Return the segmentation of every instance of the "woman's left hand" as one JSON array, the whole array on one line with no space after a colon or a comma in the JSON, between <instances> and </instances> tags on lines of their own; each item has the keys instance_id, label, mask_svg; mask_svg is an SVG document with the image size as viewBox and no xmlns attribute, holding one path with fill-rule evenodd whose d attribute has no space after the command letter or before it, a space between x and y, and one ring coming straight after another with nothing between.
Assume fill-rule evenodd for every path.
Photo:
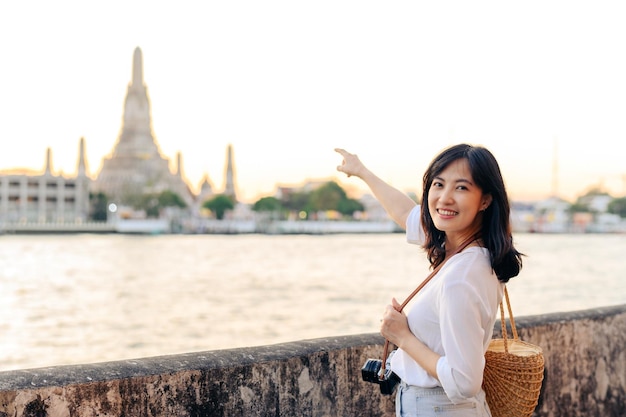
<instances>
[{"instance_id":1,"label":"woman's left hand","mask_svg":"<svg viewBox=\"0 0 626 417\"><path fill-rule=\"evenodd\" d=\"M413 336L408 325L407 317L401 310L401 306L394 297L392 300L392 304L386 307L381 324L381 335L398 347L402 347L402 341L407 337Z\"/></svg>"}]
</instances>

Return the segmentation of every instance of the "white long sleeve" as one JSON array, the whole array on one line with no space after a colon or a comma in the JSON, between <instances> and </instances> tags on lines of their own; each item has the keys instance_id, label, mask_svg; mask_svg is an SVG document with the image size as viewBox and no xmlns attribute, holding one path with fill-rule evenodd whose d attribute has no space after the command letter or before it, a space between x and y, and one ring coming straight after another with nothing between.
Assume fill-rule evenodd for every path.
<instances>
[{"instance_id":1,"label":"white long sleeve","mask_svg":"<svg viewBox=\"0 0 626 417\"><path fill-rule=\"evenodd\" d=\"M422 387L442 386L452 402L464 401L476 395L481 389L484 365L484 355L492 337L492 332L503 291L503 287L491 269L488 249L478 247L470 247L449 259L435 277L419 292L411 303L407 315L410 328L414 335L432 350L441 356L437 364L438 379L432 377L401 349L393 356L391 368L405 383ZM411 243L423 243L423 233L419 224L419 209L415 208L409 216L407 223L407 240Z\"/></svg>"}]
</instances>

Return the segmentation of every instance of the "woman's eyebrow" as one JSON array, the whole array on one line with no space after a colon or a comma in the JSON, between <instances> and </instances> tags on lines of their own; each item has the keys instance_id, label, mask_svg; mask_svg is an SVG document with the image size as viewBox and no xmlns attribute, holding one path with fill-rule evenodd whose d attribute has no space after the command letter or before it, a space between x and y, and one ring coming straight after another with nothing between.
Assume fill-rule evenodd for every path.
<instances>
[{"instance_id":1,"label":"woman's eyebrow","mask_svg":"<svg viewBox=\"0 0 626 417\"><path fill-rule=\"evenodd\" d=\"M470 185L474 185L474 183L470 180L465 178L462 178L454 180L455 183L466 183ZM445 182L445 179L439 176L435 176L434 178L433 176L433 180L438 180L444 182Z\"/></svg>"}]
</instances>

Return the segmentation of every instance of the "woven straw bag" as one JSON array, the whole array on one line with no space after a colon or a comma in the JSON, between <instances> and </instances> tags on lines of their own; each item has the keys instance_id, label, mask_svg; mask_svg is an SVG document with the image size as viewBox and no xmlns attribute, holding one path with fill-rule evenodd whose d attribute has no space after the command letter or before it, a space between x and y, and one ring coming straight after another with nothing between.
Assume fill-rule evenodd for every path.
<instances>
[{"instance_id":1,"label":"woven straw bag","mask_svg":"<svg viewBox=\"0 0 626 417\"><path fill-rule=\"evenodd\" d=\"M520 340L518 336L507 290L505 285L504 292L512 331L513 339L508 338L503 303L500 304L502 335L501 339L495 338L491 341L485 356L486 361L483 380L483 388L493 417L530 417L537 406L544 374L544 357L541 347Z\"/></svg>"}]
</instances>

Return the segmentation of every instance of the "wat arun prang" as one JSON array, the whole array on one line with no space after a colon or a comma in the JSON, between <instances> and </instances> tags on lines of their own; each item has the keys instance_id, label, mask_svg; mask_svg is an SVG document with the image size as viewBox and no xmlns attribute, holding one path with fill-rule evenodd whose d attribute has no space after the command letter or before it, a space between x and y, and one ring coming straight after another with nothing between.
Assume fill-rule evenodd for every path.
<instances>
[{"instance_id":1,"label":"wat arun prang","mask_svg":"<svg viewBox=\"0 0 626 417\"><path fill-rule=\"evenodd\" d=\"M137 47L134 52L133 58L132 79L128 87L124 108L123 120L121 130L111 155L103 158L101 170L91 188L94 192L102 192L107 195L109 201L124 204L131 201L133 196L150 193L159 193L168 189L177 194L190 206L195 205L195 200L204 200L213 193L208 178L204 177L199 196L195 196L182 176L181 155L177 155L176 168L174 174L170 171L168 159L162 156L152 130L150 102L147 89L143 79L143 66L141 49ZM232 148L229 144L227 152L225 188L224 193L236 199L234 181L232 154Z\"/></svg>"}]
</instances>

